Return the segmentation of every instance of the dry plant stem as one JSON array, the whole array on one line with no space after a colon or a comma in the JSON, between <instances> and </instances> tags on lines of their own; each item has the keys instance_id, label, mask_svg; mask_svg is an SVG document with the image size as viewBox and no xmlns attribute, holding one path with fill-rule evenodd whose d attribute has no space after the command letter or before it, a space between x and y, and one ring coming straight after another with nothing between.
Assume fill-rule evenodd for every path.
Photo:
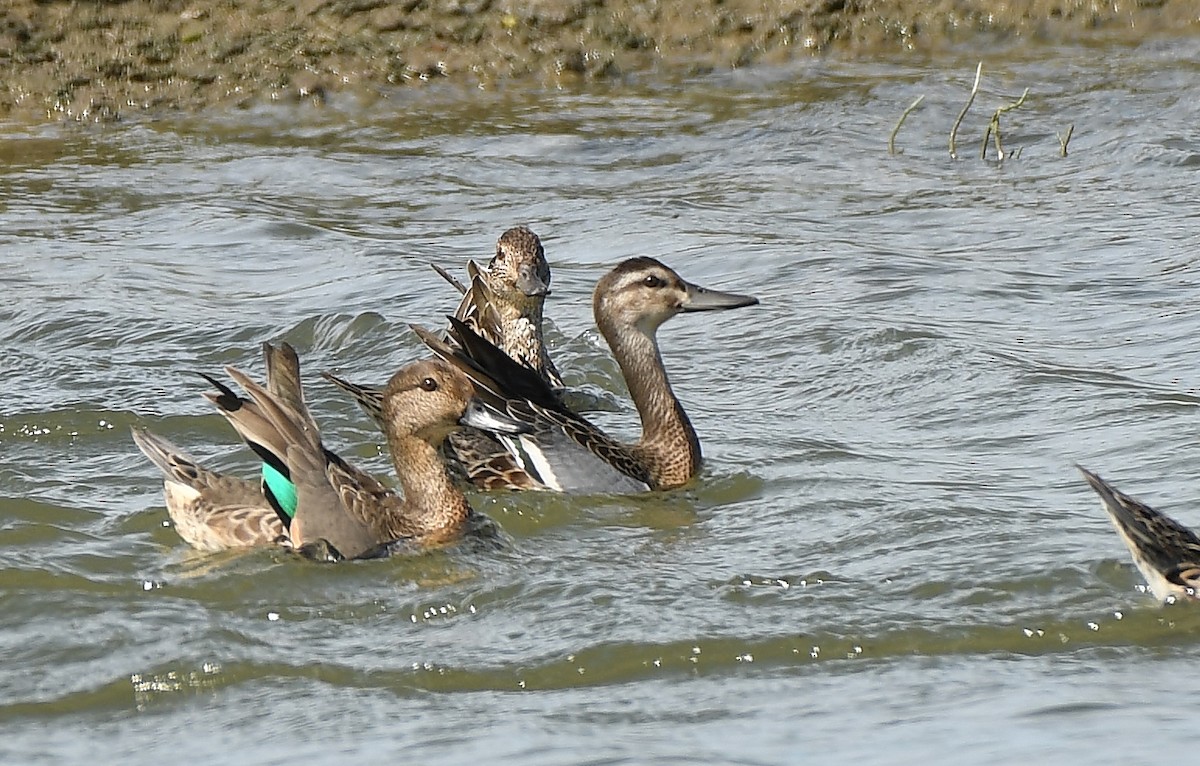
<instances>
[{"instance_id":1,"label":"dry plant stem","mask_svg":"<svg viewBox=\"0 0 1200 766\"><path fill-rule=\"evenodd\" d=\"M903 112L889 137L888 146L889 155L895 155L895 138L902 125L911 112L913 112L924 99L923 93Z\"/></svg>"},{"instance_id":2,"label":"dry plant stem","mask_svg":"<svg viewBox=\"0 0 1200 766\"><path fill-rule=\"evenodd\" d=\"M1056 132L1056 137L1058 138L1060 145L1060 156L1065 157L1067 156L1067 146L1072 135L1074 125L1070 124L1067 130L1065 136L1061 135Z\"/></svg>"},{"instance_id":3,"label":"dry plant stem","mask_svg":"<svg viewBox=\"0 0 1200 766\"><path fill-rule=\"evenodd\" d=\"M1000 123L1000 117L1003 113L1020 107L1024 102L1029 92L1027 87L1020 98L1016 101L998 108L992 117L984 137L981 152L981 161L986 159L987 144L989 137L994 135L998 161L1003 161L1005 157L1001 142Z\"/></svg>"},{"instance_id":4,"label":"dry plant stem","mask_svg":"<svg viewBox=\"0 0 1200 766\"><path fill-rule=\"evenodd\" d=\"M961 111L952 127L949 139L949 152L952 159L957 159L956 146L956 137L959 126L973 103L979 87L982 67L982 62L979 62L970 96L966 104Z\"/></svg>"}]
</instances>

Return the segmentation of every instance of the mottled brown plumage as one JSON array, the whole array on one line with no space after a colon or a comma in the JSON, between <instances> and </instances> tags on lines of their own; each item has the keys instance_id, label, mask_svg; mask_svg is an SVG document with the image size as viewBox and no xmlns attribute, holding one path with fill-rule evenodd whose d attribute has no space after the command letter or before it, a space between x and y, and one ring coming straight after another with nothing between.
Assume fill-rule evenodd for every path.
<instances>
[{"instance_id":1,"label":"mottled brown plumage","mask_svg":"<svg viewBox=\"0 0 1200 766\"><path fill-rule=\"evenodd\" d=\"M181 537L193 547L207 551L290 542L284 523L264 494L261 482L219 474L204 468L193 458L168 440L139 427L132 427L135 444L164 474L164 495L168 514ZM298 360L268 345L263 348L268 390L288 402L300 395Z\"/></svg>"},{"instance_id":2,"label":"mottled brown plumage","mask_svg":"<svg viewBox=\"0 0 1200 766\"><path fill-rule=\"evenodd\" d=\"M451 482L436 448L461 421L480 427L518 430L522 427L475 402L471 382L445 363L435 360L414 363L396 373L382 393L381 408L404 496L400 495L326 448L304 400L296 352L287 344L264 344L268 385L259 385L237 369L227 368L228 374L247 392L247 399L210 377L217 391L205 394L255 452L296 485L297 507L286 533L280 515L268 505L258 484L207 471L171 443L140 428L132 429L136 444L166 474L165 491L168 509L183 539L206 551L284 541L321 559L375 555L399 547L411 549L446 543L465 534L490 530Z\"/></svg>"},{"instance_id":3,"label":"mottled brown plumage","mask_svg":"<svg viewBox=\"0 0 1200 766\"><path fill-rule=\"evenodd\" d=\"M542 333L544 300L549 293L551 276L540 239L528 227L518 226L505 231L497 241L496 252L485 270L472 261L468 263L468 284L464 285L440 267L433 267L463 295L454 315L514 359L535 371L555 392L563 388L560 375L549 357ZM534 484L502 445L486 433L473 429L461 429L451 434L444 446L446 456L454 471L481 488L532 488ZM382 409L382 391L379 387L356 384L329 373L323 373L327 379L350 394L387 434Z\"/></svg>"},{"instance_id":4,"label":"mottled brown plumage","mask_svg":"<svg viewBox=\"0 0 1200 766\"><path fill-rule=\"evenodd\" d=\"M471 287L456 314L512 357L535 370L555 389L563 388L561 377L549 357L542 333L544 301L550 290L551 275L542 244L537 235L527 227L519 226L503 232L497 243L496 253L483 273L470 263Z\"/></svg>"},{"instance_id":5,"label":"mottled brown plumage","mask_svg":"<svg viewBox=\"0 0 1200 766\"><path fill-rule=\"evenodd\" d=\"M177 532L184 541L199 550L211 551L270 544L287 540L286 532L278 514L266 503L257 481L251 481L216 473L200 466L197 461L166 439L137 426L131 428L134 441L141 450L164 474L164 494L167 511Z\"/></svg>"}]
</instances>

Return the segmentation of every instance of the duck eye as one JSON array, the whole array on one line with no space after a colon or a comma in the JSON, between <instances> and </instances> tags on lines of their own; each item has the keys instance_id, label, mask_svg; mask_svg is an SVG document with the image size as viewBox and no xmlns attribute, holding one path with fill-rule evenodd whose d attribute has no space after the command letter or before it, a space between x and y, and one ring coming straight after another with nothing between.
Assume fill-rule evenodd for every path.
<instances>
[{"instance_id":1,"label":"duck eye","mask_svg":"<svg viewBox=\"0 0 1200 766\"><path fill-rule=\"evenodd\" d=\"M646 287L655 288L660 288L665 286L665 281L659 277L654 275L648 275L643 279L643 283Z\"/></svg>"},{"instance_id":2,"label":"duck eye","mask_svg":"<svg viewBox=\"0 0 1200 766\"><path fill-rule=\"evenodd\" d=\"M422 389L432 392L438 390L438 383L431 377L426 377L421 381L420 385Z\"/></svg>"}]
</instances>

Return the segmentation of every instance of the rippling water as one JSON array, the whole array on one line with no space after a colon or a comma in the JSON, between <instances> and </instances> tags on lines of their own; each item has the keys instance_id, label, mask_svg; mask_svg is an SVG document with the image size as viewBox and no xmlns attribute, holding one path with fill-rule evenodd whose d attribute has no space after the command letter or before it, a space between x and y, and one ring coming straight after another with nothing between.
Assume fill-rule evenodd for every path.
<instances>
[{"instance_id":1,"label":"rippling water","mask_svg":"<svg viewBox=\"0 0 1200 766\"><path fill-rule=\"evenodd\" d=\"M1196 338L1200 333L1200 45L1187 41L1128 49L1033 49L985 59L982 90L960 131L960 160L948 158L947 135L972 83L975 59L805 66L590 92L409 93L370 108L258 112L101 127L6 127L0 178L0 366L8 379L0 413L0 761L160 761L183 752L204 762L266 764L332 751L372 762L674 763L1132 761L1184 758L1200 612L1150 601L1098 502L1071 466L1079 461L1188 524L1198 527ZM661 332L668 367L705 445L705 475L690 490L628 500L497 494L472 498L512 536L503 552L456 551L335 567L304 564L278 552L204 556L188 550L166 522L159 478L129 440L130 424L147 424L220 468L252 475L255 465L199 394L206 386L190 372L235 364L258 372L258 343L283 338L298 346L326 441L375 471L389 470L369 422L315 374L332 368L369 382L423 353L407 323L436 325L456 300L427 265L489 258L496 235L519 222L541 233L554 271L553 351L570 384L589 387L612 403L605 424L632 435L635 417L590 317L590 288L619 259L653 254L698 283L760 296L761 307L674 320ZM978 146L989 115L1030 87L1030 100L1002 120L1009 161L979 161ZM898 133L896 157L885 149L898 115L921 93L926 99ZM1055 136L1075 124L1068 157Z\"/></svg>"}]
</instances>

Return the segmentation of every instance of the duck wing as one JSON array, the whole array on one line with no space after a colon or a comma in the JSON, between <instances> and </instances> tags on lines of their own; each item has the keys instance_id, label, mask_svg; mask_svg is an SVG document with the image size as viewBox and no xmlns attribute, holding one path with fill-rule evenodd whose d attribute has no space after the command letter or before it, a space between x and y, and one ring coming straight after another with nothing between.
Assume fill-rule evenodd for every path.
<instances>
[{"instance_id":1,"label":"duck wing","mask_svg":"<svg viewBox=\"0 0 1200 766\"><path fill-rule=\"evenodd\" d=\"M456 345L445 342L423 328L413 326L414 330L434 353L462 371L472 380L481 398L529 427L529 433L517 435L496 435L515 460L517 466L539 485L557 491L576 493L627 493L644 491L654 485L646 468L626 446L614 440L597 427L565 407L553 389L533 370L517 362L462 322L451 317L451 335Z\"/></svg>"},{"instance_id":2,"label":"duck wing","mask_svg":"<svg viewBox=\"0 0 1200 766\"><path fill-rule=\"evenodd\" d=\"M269 463L283 467L295 487L297 499L296 514L291 526L292 539L299 547L318 539L324 539L346 558L354 558L381 542L358 514L349 512L329 478L328 468L332 462L345 464L322 444L319 430L303 400L299 385L299 376L277 376L273 379L286 389L277 395L252 380L238 369L226 368L227 373L249 394L249 399L231 396L232 392L214 381L222 393L207 395L253 450ZM296 365L294 349L286 343L275 349L268 344L264 351L268 358ZM346 475L366 476L364 472L354 469Z\"/></svg>"}]
</instances>

